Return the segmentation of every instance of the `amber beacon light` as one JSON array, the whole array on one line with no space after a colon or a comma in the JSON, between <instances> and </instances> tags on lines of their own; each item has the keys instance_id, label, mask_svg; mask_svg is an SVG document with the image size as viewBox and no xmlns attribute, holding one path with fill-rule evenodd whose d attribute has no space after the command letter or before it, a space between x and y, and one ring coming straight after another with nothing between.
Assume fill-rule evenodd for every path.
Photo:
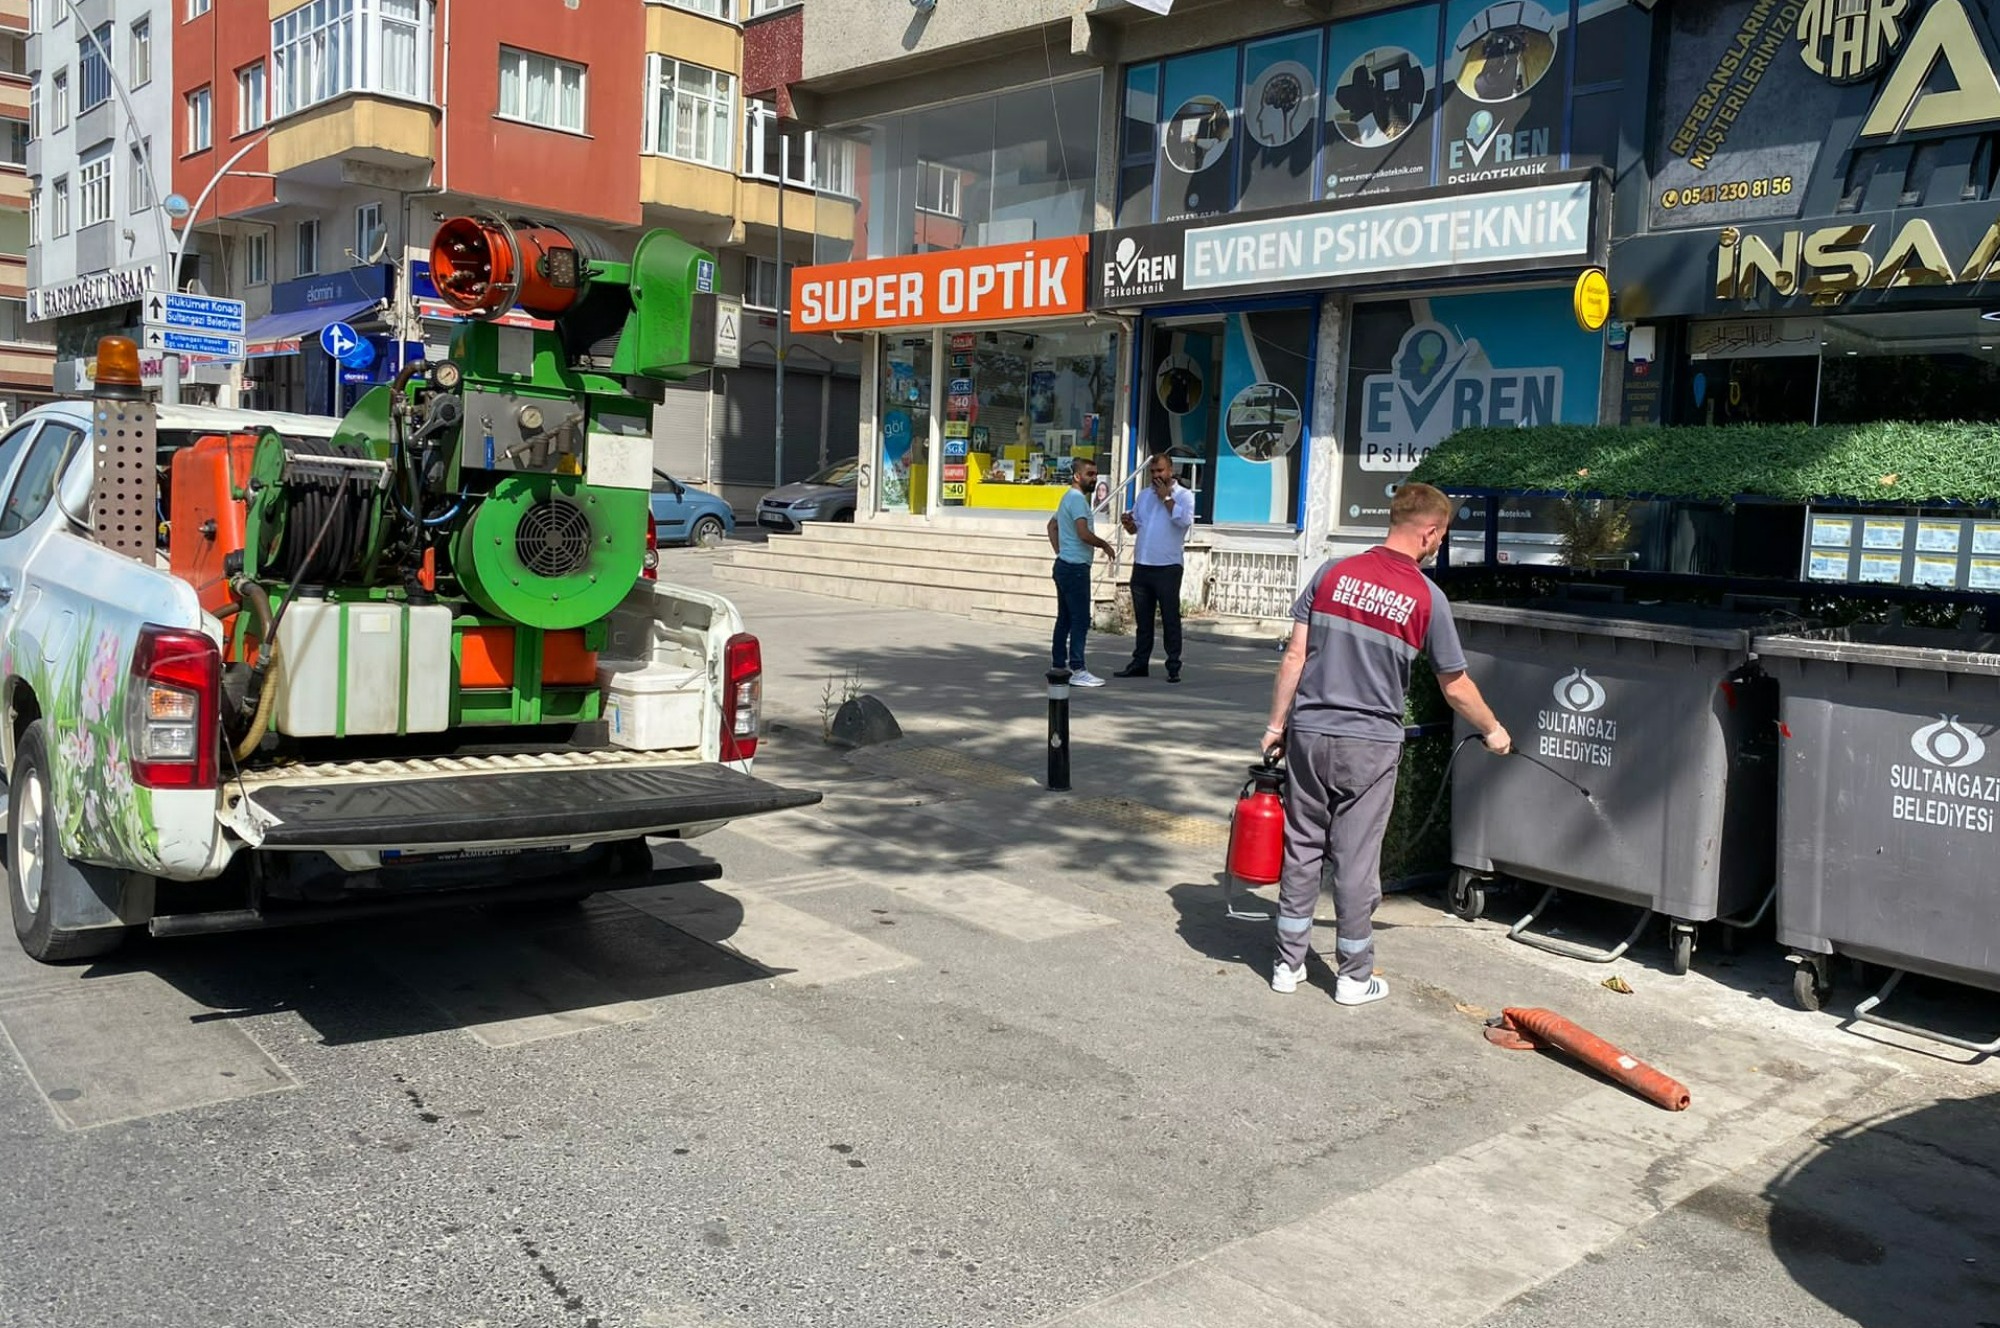
<instances>
[{"instance_id":1,"label":"amber beacon light","mask_svg":"<svg viewBox=\"0 0 2000 1328\"><path fill-rule=\"evenodd\" d=\"M143 400L143 384L138 346L131 338L113 336L103 338L99 341L93 378L95 396L118 400Z\"/></svg>"},{"instance_id":2,"label":"amber beacon light","mask_svg":"<svg viewBox=\"0 0 2000 1328\"><path fill-rule=\"evenodd\" d=\"M576 302L582 282L581 257L569 237L554 227L512 224L498 219L462 217L445 222L438 230L431 249L431 277L441 297L470 317L486 320L498 318L517 305L534 317L553 319L568 311Z\"/></svg>"}]
</instances>

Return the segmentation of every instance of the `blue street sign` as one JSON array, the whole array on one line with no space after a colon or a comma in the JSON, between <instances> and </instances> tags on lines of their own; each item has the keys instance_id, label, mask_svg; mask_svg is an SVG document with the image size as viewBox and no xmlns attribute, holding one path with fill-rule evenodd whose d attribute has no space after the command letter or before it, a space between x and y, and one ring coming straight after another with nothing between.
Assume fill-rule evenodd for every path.
<instances>
[{"instance_id":1,"label":"blue street sign","mask_svg":"<svg viewBox=\"0 0 2000 1328\"><path fill-rule=\"evenodd\" d=\"M345 355L338 358L343 367L350 370L365 371L371 368L377 359L376 349L372 341L366 338L359 338Z\"/></svg>"},{"instance_id":2,"label":"blue street sign","mask_svg":"<svg viewBox=\"0 0 2000 1328\"><path fill-rule=\"evenodd\" d=\"M697 264L697 293L713 293L715 288L716 264L710 259L698 259Z\"/></svg>"},{"instance_id":3,"label":"blue street sign","mask_svg":"<svg viewBox=\"0 0 2000 1328\"><path fill-rule=\"evenodd\" d=\"M226 359L241 359L244 355L244 343L242 338L194 332L170 330L149 326L145 332L145 345L149 349L178 354L203 355Z\"/></svg>"},{"instance_id":4,"label":"blue street sign","mask_svg":"<svg viewBox=\"0 0 2000 1328\"><path fill-rule=\"evenodd\" d=\"M329 357L343 361L354 352L357 345L362 344L362 340L351 326L343 322L336 322L326 325L321 331L319 340L321 348Z\"/></svg>"},{"instance_id":5,"label":"blue street sign","mask_svg":"<svg viewBox=\"0 0 2000 1328\"><path fill-rule=\"evenodd\" d=\"M242 300L168 292L149 292L144 300L143 323L165 330L201 333L239 338L245 335L245 304Z\"/></svg>"}]
</instances>

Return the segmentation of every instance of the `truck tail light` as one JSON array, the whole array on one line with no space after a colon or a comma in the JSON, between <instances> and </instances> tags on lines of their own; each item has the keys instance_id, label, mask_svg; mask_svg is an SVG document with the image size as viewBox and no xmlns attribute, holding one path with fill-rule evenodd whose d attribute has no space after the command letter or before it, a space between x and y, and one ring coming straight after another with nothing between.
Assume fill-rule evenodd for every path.
<instances>
[{"instance_id":1,"label":"truck tail light","mask_svg":"<svg viewBox=\"0 0 2000 1328\"><path fill-rule=\"evenodd\" d=\"M641 576L644 580L657 580L657 571L659 562L656 520L649 510L647 520L645 552Z\"/></svg>"},{"instance_id":2,"label":"truck tail light","mask_svg":"<svg viewBox=\"0 0 2000 1328\"><path fill-rule=\"evenodd\" d=\"M758 741L761 700L761 647L755 635L740 633L730 637L725 648L725 685L722 721L721 757L723 761L749 760L754 756Z\"/></svg>"},{"instance_id":3,"label":"truck tail light","mask_svg":"<svg viewBox=\"0 0 2000 1328\"><path fill-rule=\"evenodd\" d=\"M135 654L127 706L127 724L134 781L143 787L193 789L217 787L220 736L219 703L221 663L218 645L201 633L158 627L143 628Z\"/></svg>"}]
</instances>

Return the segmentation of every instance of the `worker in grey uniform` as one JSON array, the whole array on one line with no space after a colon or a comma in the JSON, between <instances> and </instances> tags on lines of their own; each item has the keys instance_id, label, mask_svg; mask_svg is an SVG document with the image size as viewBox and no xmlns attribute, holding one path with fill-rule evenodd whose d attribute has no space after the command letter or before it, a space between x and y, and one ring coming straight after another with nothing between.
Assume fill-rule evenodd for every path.
<instances>
[{"instance_id":1,"label":"worker in grey uniform","mask_svg":"<svg viewBox=\"0 0 2000 1328\"><path fill-rule=\"evenodd\" d=\"M1489 752L1505 755L1512 741L1471 680L1446 596L1421 570L1446 540L1454 506L1444 493L1426 484L1404 484L1391 499L1389 531L1383 545L1323 567L1293 606L1294 626L1279 670L1262 750L1284 750L1289 774L1273 988L1292 993L1302 979L1324 867L1330 860L1337 917L1337 1003L1359 1006L1386 997L1389 984L1374 973L1373 914L1381 899L1381 847L1394 799L1412 662L1427 652L1446 702L1483 736Z\"/></svg>"}]
</instances>

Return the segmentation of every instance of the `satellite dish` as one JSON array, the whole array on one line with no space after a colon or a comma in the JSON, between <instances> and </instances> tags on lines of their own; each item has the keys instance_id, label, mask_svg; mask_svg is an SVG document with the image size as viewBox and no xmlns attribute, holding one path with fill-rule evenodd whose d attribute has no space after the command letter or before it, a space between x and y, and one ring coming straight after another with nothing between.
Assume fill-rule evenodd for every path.
<instances>
[{"instance_id":1,"label":"satellite dish","mask_svg":"<svg viewBox=\"0 0 2000 1328\"><path fill-rule=\"evenodd\" d=\"M379 265L384 261L389 247L389 238L385 227L381 232L374 247L371 252L364 260L364 265L369 266Z\"/></svg>"}]
</instances>

